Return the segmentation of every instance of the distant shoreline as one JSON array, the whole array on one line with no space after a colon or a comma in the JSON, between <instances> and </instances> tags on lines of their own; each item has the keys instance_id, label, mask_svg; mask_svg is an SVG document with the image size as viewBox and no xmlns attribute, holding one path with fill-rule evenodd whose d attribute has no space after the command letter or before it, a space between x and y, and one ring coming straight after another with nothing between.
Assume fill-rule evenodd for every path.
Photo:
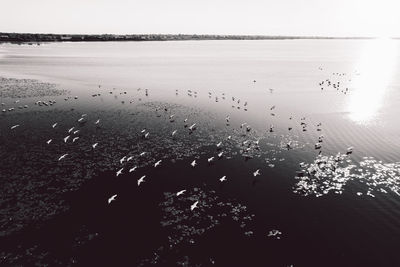
<instances>
[{"instance_id":1,"label":"distant shoreline","mask_svg":"<svg viewBox=\"0 0 400 267\"><path fill-rule=\"evenodd\" d=\"M127 35L105 34L54 34L20 33L0 33L0 43L31 43L54 42L93 42L124 41L173 41L196 40L292 40L305 39L328 40L332 39L349 40L361 40L376 39L376 37L332 37L310 36L276 36L254 35L208 35L186 34L133 34ZM400 38L392 38L396 40Z\"/></svg>"}]
</instances>

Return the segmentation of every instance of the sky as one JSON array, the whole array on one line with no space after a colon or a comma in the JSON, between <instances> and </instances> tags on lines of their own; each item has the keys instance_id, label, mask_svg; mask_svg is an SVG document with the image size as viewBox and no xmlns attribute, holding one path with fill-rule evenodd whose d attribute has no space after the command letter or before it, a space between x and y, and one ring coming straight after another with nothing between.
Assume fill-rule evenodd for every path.
<instances>
[{"instance_id":1,"label":"sky","mask_svg":"<svg viewBox=\"0 0 400 267\"><path fill-rule=\"evenodd\" d=\"M0 32L64 33L91 34L109 33L118 34L179 34L232 34L255 35L335 36L364 36L387 37L400 37L400 0L0 0Z\"/></svg>"}]
</instances>

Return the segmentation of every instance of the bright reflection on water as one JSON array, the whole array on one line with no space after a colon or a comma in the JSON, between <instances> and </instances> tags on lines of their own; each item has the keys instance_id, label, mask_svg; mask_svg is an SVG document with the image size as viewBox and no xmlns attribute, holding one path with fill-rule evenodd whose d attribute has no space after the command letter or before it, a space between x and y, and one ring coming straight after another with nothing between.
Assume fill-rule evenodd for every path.
<instances>
[{"instance_id":1,"label":"bright reflection on water","mask_svg":"<svg viewBox=\"0 0 400 267\"><path fill-rule=\"evenodd\" d=\"M349 104L350 118L354 121L361 123L367 123L373 120L376 116L384 103L384 97L393 75L396 65L397 48L394 40L382 38L368 42L362 51L360 60L356 68L357 72L353 80L353 90Z\"/></svg>"}]
</instances>

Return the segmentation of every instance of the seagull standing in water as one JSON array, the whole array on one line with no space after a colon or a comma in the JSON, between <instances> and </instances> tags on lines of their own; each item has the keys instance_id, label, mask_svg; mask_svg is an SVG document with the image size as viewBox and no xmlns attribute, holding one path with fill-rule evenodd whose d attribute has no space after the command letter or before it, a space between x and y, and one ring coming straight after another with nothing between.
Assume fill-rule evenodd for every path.
<instances>
[{"instance_id":1,"label":"seagull standing in water","mask_svg":"<svg viewBox=\"0 0 400 267\"><path fill-rule=\"evenodd\" d=\"M145 181L144 178L147 176L145 175L143 175L140 179L139 178L137 182L138 186L141 186L139 185Z\"/></svg>"},{"instance_id":2,"label":"seagull standing in water","mask_svg":"<svg viewBox=\"0 0 400 267\"><path fill-rule=\"evenodd\" d=\"M197 206L199 202L200 201L198 201L194 202L191 206L191 210L193 211L196 207L197 209Z\"/></svg>"},{"instance_id":3,"label":"seagull standing in water","mask_svg":"<svg viewBox=\"0 0 400 267\"><path fill-rule=\"evenodd\" d=\"M108 204L112 203L111 202L116 200L117 194L116 194L112 196L108 199Z\"/></svg>"},{"instance_id":4,"label":"seagull standing in water","mask_svg":"<svg viewBox=\"0 0 400 267\"><path fill-rule=\"evenodd\" d=\"M194 160L191 162L191 166L194 167L197 165L196 160Z\"/></svg>"},{"instance_id":5,"label":"seagull standing in water","mask_svg":"<svg viewBox=\"0 0 400 267\"><path fill-rule=\"evenodd\" d=\"M63 155L59 157L58 161L60 161L65 158L68 154L63 154Z\"/></svg>"},{"instance_id":6,"label":"seagull standing in water","mask_svg":"<svg viewBox=\"0 0 400 267\"><path fill-rule=\"evenodd\" d=\"M258 168L253 174L254 178L255 177L260 175L260 171Z\"/></svg>"},{"instance_id":7,"label":"seagull standing in water","mask_svg":"<svg viewBox=\"0 0 400 267\"><path fill-rule=\"evenodd\" d=\"M116 176L117 177L122 174L122 172L124 168L121 168L121 169L117 171Z\"/></svg>"},{"instance_id":8,"label":"seagull standing in water","mask_svg":"<svg viewBox=\"0 0 400 267\"><path fill-rule=\"evenodd\" d=\"M176 194L176 196L179 196L186 192L186 190L180 190L182 191L178 191Z\"/></svg>"}]
</instances>

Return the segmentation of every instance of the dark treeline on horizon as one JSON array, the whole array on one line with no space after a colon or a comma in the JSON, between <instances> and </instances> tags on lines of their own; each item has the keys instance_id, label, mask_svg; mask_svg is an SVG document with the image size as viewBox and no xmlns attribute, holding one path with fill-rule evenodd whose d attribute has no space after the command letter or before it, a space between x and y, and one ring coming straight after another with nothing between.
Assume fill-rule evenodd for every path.
<instances>
[{"instance_id":1,"label":"dark treeline on horizon","mask_svg":"<svg viewBox=\"0 0 400 267\"><path fill-rule=\"evenodd\" d=\"M61 42L106 41L162 41L185 40L271 40L294 39L370 39L373 37L335 37L303 36L276 36L254 35L208 35L186 34L131 34L127 35L105 34L49 34L27 33L0 33L0 42L21 43L53 42Z\"/></svg>"}]
</instances>

